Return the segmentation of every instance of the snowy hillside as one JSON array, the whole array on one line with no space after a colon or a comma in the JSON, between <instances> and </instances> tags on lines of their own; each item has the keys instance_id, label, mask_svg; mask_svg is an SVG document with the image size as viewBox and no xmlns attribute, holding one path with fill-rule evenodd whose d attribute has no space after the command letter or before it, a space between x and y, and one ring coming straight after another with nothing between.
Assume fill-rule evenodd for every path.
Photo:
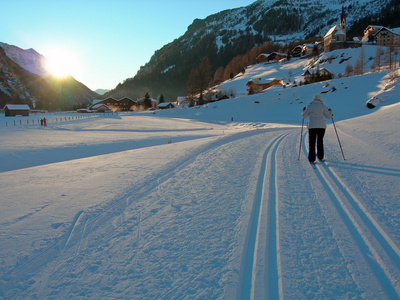
<instances>
[{"instance_id":1,"label":"snowy hillside","mask_svg":"<svg viewBox=\"0 0 400 300\"><path fill-rule=\"evenodd\" d=\"M400 230L398 188L400 182L399 79L385 71L302 86L274 87L260 94L246 95L244 86L249 78L286 78L299 83L301 73L314 63L307 60L293 60L285 64L250 66L245 73L224 84L220 88L235 90L237 98L211 103L203 107L102 116L63 122L54 122L61 115L46 115L48 127L26 122L26 118L0 118L0 258L0 298L9 299L266 299L400 299ZM301 127L300 111L315 94L320 94L327 106L331 107L346 160L342 156L332 124L329 120L324 144L326 160L312 168L307 161L307 132L300 141ZM345 66L336 56L357 59L360 50L346 50L341 53L325 53L319 64L337 74L343 73ZM365 104L372 96L383 100L375 109L368 109ZM365 49L368 58L373 49ZM300 142L302 147L298 161Z\"/></svg>"},{"instance_id":2,"label":"snowy hillside","mask_svg":"<svg viewBox=\"0 0 400 300\"><path fill-rule=\"evenodd\" d=\"M32 73L41 76L45 76L49 74L45 68L46 64L46 58L42 55L37 52L33 49L29 49L25 50L15 46L0 42L0 46L5 50L6 55L20 66L26 70Z\"/></svg>"}]
</instances>

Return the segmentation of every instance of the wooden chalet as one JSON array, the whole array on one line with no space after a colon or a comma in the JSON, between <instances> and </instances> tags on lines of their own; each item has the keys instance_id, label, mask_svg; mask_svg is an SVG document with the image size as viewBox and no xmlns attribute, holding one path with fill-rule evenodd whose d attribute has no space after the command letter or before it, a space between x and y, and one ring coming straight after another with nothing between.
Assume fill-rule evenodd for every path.
<instances>
[{"instance_id":1,"label":"wooden chalet","mask_svg":"<svg viewBox=\"0 0 400 300\"><path fill-rule=\"evenodd\" d=\"M112 111L107 105L100 103L95 105L91 107L91 109L96 112L99 113L111 112Z\"/></svg>"},{"instance_id":2,"label":"wooden chalet","mask_svg":"<svg viewBox=\"0 0 400 300\"><path fill-rule=\"evenodd\" d=\"M125 97L119 100L118 99L119 107L121 110L122 111L133 111L137 110L138 106L138 103L135 101L127 97Z\"/></svg>"},{"instance_id":3,"label":"wooden chalet","mask_svg":"<svg viewBox=\"0 0 400 300\"><path fill-rule=\"evenodd\" d=\"M277 79L271 79L270 81L266 82L261 82L260 78L256 80L249 80L246 84L248 93L252 93L250 92L257 93L261 92L264 90L276 85L281 85L286 88L286 84L281 80Z\"/></svg>"},{"instance_id":4,"label":"wooden chalet","mask_svg":"<svg viewBox=\"0 0 400 300\"><path fill-rule=\"evenodd\" d=\"M282 59L287 58L287 54L275 52L274 52L270 54L261 54L256 58L256 62L259 63L261 63L273 61L278 61Z\"/></svg>"},{"instance_id":5,"label":"wooden chalet","mask_svg":"<svg viewBox=\"0 0 400 300\"><path fill-rule=\"evenodd\" d=\"M165 102L158 104L158 109L168 109L173 108L176 106L173 103L169 102Z\"/></svg>"},{"instance_id":6,"label":"wooden chalet","mask_svg":"<svg viewBox=\"0 0 400 300\"><path fill-rule=\"evenodd\" d=\"M316 46L318 50L320 53L323 49L321 43L317 42L313 44L305 44L296 46L291 52L294 57L302 57L310 55L314 50L314 49Z\"/></svg>"},{"instance_id":7,"label":"wooden chalet","mask_svg":"<svg viewBox=\"0 0 400 300\"><path fill-rule=\"evenodd\" d=\"M4 109L5 115L6 117L11 116L29 116L30 111L30 107L28 105L24 104L8 104L2 109Z\"/></svg>"},{"instance_id":8,"label":"wooden chalet","mask_svg":"<svg viewBox=\"0 0 400 300\"><path fill-rule=\"evenodd\" d=\"M108 97L108 98L101 100L94 100L92 106L89 108L94 109L94 106L102 104L104 105L114 112L119 111L132 111L136 110L138 106L137 102L127 97L122 98L118 100L112 97Z\"/></svg>"},{"instance_id":9,"label":"wooden chalet","mask_svg":"<svg viewBox=\"0 0 400 300\"><path fill-rule=\"evenodd\" d=\"M178 97L177 98L176 103L179 107L180 106L184 107L189 105L191 101L193 101L195 100L189 97L184 96L180 96Z\"/></svg>"},{"instance_id":10,"label":"wooden chalet","mask_svg":"<svg viewBox=\"0 0 400 300\"><path fill-rule=\"evenodd\" d=\"M308 69L301 75L304 77L304 81L306 82L310 82L312 79L314 75L315 77L316 72L319 72L319 74L321 77L330 78L334 78L335 75L331 72L329 71L325 68L320 68L322 69L318 69L318 71L312 72Z\"/></svg>"}]
</instances>

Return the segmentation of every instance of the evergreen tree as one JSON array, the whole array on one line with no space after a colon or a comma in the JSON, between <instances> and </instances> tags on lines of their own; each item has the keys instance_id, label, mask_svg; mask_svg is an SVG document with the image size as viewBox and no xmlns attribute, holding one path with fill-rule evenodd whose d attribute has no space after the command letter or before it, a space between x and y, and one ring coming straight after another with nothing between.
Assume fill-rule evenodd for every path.
<instances>
[{"instance_id":1,"label":"evergreen tree","mask_svg":"<svg viewBox=\"0 0 400 300\"><path fill-rule=\"evenodd\" d=\"M151 99L149 94L147 93L146 93L144 98L143 105L144 109L148 109L152 107Z\"/></svg>"}]
</instances>

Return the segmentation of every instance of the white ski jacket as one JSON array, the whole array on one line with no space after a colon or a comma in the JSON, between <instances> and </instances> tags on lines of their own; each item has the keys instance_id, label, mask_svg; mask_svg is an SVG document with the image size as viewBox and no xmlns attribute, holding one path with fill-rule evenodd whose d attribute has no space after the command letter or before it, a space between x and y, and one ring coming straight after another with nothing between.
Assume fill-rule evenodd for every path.
<instances>
[{"instance_id":1,"label":"white ski jacket","mask_svg":"<svg viewBox=\"0 0 400 300\"><path fill-rule=\"evenodd\" d=\"M320 96L316 95L306 108L306 109L302 111L302 117L305 119L309 117L308 126L309 129L318 128L326 128L326 123L324 117L328 119L332 118L333 114L332 115L332 111L328 110L326 106L324 105Z\"/></svg>"}]
</instances>

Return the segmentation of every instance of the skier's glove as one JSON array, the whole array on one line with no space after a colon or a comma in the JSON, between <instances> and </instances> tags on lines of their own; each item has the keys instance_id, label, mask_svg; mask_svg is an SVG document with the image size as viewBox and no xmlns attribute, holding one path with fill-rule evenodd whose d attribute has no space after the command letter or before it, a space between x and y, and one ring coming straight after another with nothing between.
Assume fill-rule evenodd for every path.
<instances>
[{"instance_id":1,"label":"skier's glove","mask_svg":"<svg viewBox=\"0 0 400 300\"><path fill-rule=\"evenodd\" d=\"M303 111L307 110L306 109L306 107L303 107Z\"/></svg>"}]
</instances>

